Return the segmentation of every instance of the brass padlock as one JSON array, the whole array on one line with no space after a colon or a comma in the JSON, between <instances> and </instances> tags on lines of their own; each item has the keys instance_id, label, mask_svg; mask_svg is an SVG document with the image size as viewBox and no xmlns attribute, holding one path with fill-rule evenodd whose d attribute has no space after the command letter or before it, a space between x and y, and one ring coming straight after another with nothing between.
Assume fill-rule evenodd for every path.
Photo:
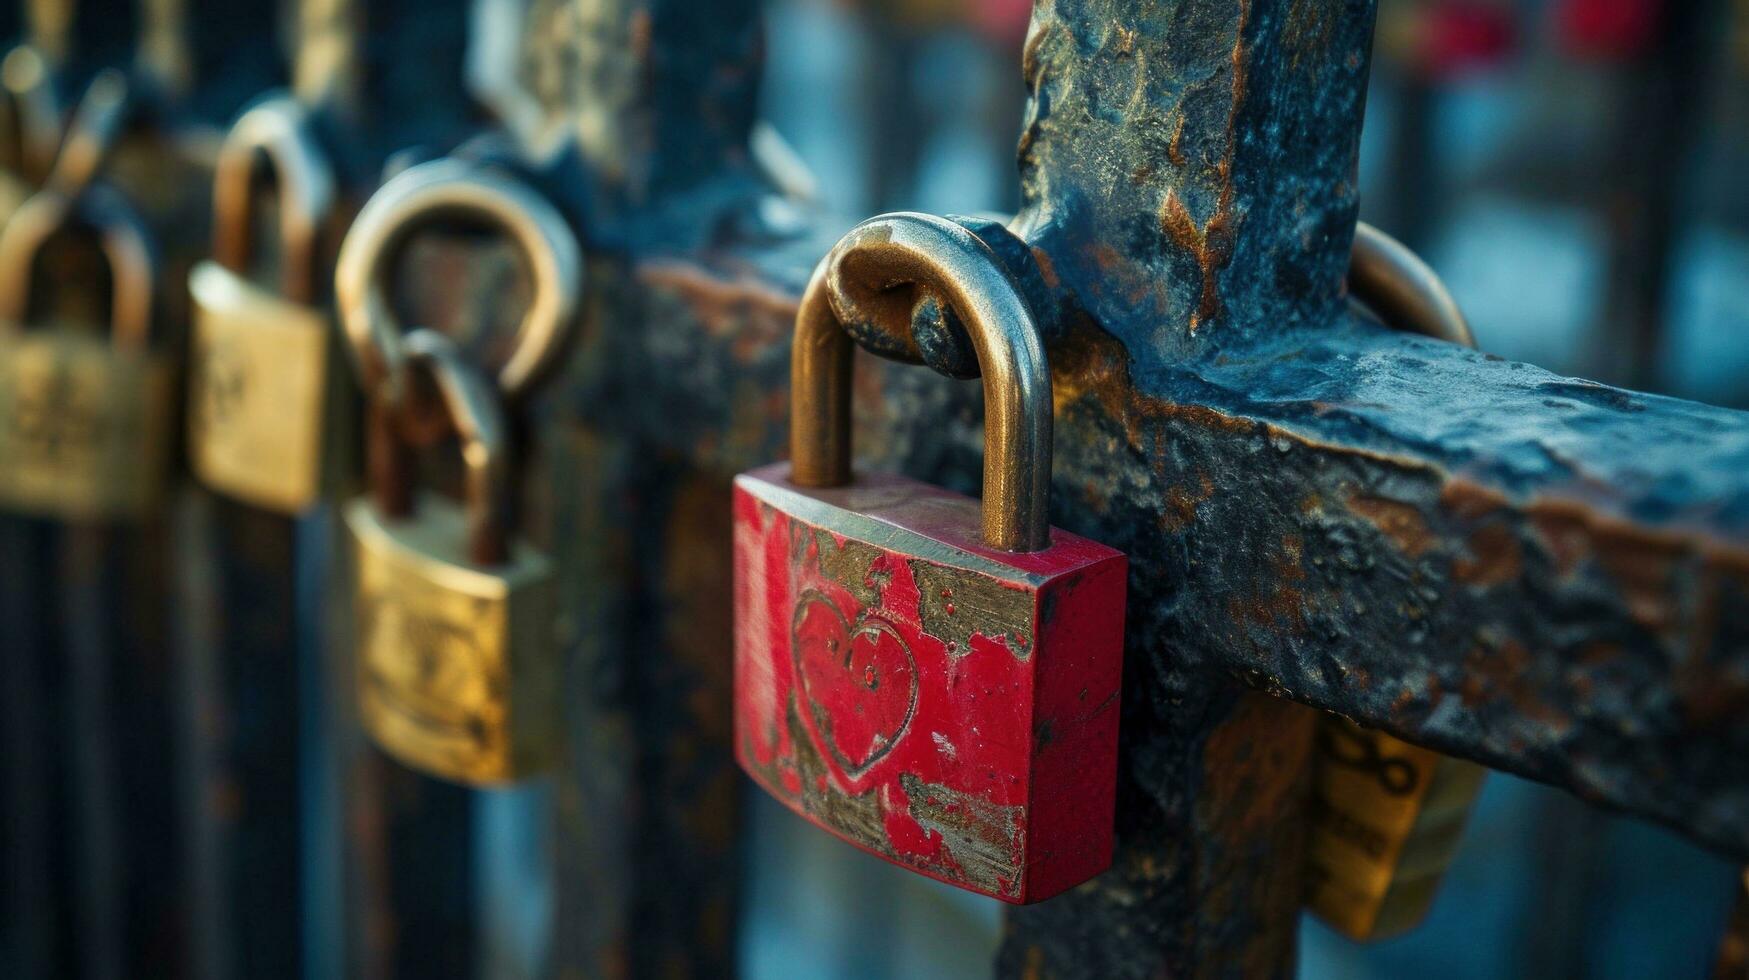
<instances>
[{"instance_id":1,"label":"brass padlock","mask_svg":"<svg viewBox=\"0 0 1749 980\"><path fill-rule=\"evenodd\" d=\"M0 508L77 520L139 518L151 512L162 498L166 481L174 401L174 372L170 358L150 348L158 264L150 236L136 212L113 189L95 184L74 200L49 190L33 196L15 213L0 236ZM110 271L113 307L108 337L63 325L27 329L33 272L38 255L53 237L77 224L97 232Z\"/></svg>"},{"instance_id":2,"label":"brass padlock","mask_svg":"<svg viewBox=\"0 0 1749 980\"><path fill-rule=\"evenodd\" d=\"M1430 909L1439 882L1452 857L1486 771L1475 763L1449 758L1337 716L1328 716L1320 724L1309 844L1308 905L1324 921L1350 938L1366 940L1396 935L1416 925ZM1355 297L1391 326L1474 347L1468 324L1438 277L1407 248L1369 225L1358 225L1348 278Z\"/></svg>"},{"instance_id":3,"label":"brass padlock","mask_svg":"<svg viewBox=\"0 0 1749 980\"><path fill-rule=\"evenodd\" d=\"M295 514L319 502L340 481L342 456L332 438L347 429L334 358L338 336L325 311L314 305L319 296L320 235L331 219L336 201L335 180L306 110L289 97L279 96L254 106L239 117L221 147L214 170L214 257L195 266L188 279L194 308L188 408L188 438L192 470L210 488L260 508ZM278 183L281 281L279 294L250 281L252 189L258 160L265 160L276 174Z\"/></svg>"},{"instance_id":4,"label":"brass padlock","mask_svg":"<svg viewBox=\"0 0 1749 980\"><path fill-rule=\"evenodd\" d=\"M559 358L576 318L583 275L582 248L554 206L525 183L480 164L440 160L411 167L385 184L362 209L342 244L336 275L336 297L370 405L369 463L373 498L352 503L345 513L357 544L360 700L366 727L379 744L406 764L457 782L486 785L531 775L553 762L559 746L559 657L552 563L526 546L506 540L507 467L502 403L519 398ZM531 273L532 299L491 385L467 363L447 337L425 329L403 335L387 297L386 274L419 228L457 218L493 225L515 241ZM413 495L408 485L403 433L424 434L451 427L462 439L469 501L466 511L431 494ZM450 421L433 427L418 393L434 388L411 374L425 365Z\"/></svg>"},{"instance_id":5,"label":"brass padlock","mask_svg":"<svg viewBox=\"0 0 1749 980\"><path fill-rule=\"evenodd\" d=\"M462 447L467 498L465 507L431 492L414 493L393 408L379 402L371 407L372 492L347 506L346 519L355 542L358 683L364 727L383 749L407 765L452 781L486 785L520 778L547 767L558 743L559 659L555 635L554 582L551 561L524 543L507 539L508 469L506 427L497 395L444 335L419 329L402 340L408 369L428 368Z\"/></svg>"}]
</instances>

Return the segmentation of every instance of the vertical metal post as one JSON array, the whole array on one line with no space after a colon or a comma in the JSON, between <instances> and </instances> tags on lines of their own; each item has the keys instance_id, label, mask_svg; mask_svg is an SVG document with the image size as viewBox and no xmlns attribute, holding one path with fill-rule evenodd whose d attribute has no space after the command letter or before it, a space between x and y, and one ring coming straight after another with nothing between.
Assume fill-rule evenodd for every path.
<instances>
[{"instance_id":1,"label":"vertical metal post","mask_svg":"<svg viewBox=\"0 0 1749 980\"><path fill-rule=\"evenodd\" d=\"M539 443L552 471L539 495L537 530L549 536L567 573L562 601L574 636L567 692L571 764L555 786L559 885L555 969L562 976L724 975L734 972L740 785L730 748L729 531L722 508L734 468L645 450L623 408L626 384L636 386L645 299L631 272L634 255L647 249L687 250L723 235L732 212L759 187L747 151L761 67L759 6L755 1L621 0L591 4L535 0L526 11L503 100L521 100L548 128L574 141L575 155L546 182L574 214L589 215L592 300L573 362L534 408Z\"/></svg>"},{"instance_id":2,"label":"vertical metal post","mask_svg":"<svg viewBox=\"0 0 1749 980\"><path fill-rule=\"evenodd\" d=\"M1356 210L1355 172L1374 11L1370 0L1296 5L1272 0L1185 0L1156 4L1091 0L1037 5L1024 56L1031 99L1019 150L1024 207L1016 225L1058 280L1069 304L1130 350L1156 353L1129 365L1208 358L1235 341L1330 320L1338 309ZM1154 607L1132 606L1127 634L1118 853L1112 870L1076 892L1011 912L997 970L1002 976L1133 977L1168 975L1280 975L1291 972L1300 907L1305 783L1313 713L1300 706L1237 690L1235 679L1174 670L1174 637ZM1056 470L1073 472L1101 437L1060 422ZM1133 571L1145 577L1156 557L1139 533L1136 542L1109 541L1130 551ZM1096 338L1078 335L1074 343L1084 351Z\"/></svg>"}]
</instances>

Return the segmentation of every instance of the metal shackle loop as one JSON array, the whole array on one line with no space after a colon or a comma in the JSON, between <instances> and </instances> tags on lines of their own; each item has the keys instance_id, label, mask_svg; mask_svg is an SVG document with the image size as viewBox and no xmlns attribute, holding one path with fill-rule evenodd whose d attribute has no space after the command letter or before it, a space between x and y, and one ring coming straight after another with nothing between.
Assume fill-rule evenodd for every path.
<instances>
[{"instance_id":1,"label":"metal shackle loop","mask_svg":"<svg viewBox=\"0 0 1749 980\"><path fill-rule=\"evenodd\" d=\"M75 197L98 177L133 116L136 105L127 76L117 69L109 68L98 73L91 81L80 99L52 167L44 181L44 187Z\"/></svg>"},{"instance_id":2,"label":"metal shackle loop","mask_svg":"<svg viewBox=\"0 0 1749 980\"><path fill-rule=\"evenodd\" d=\"M307 305L316 301L319 291L319 237L336 204L336 181L307 109L288 96L280 95L251 107L236 120L221 146L215 163L213 257L220 265L240 275L246 274L253 250L250 220L254 180L259 165L265 163L277 180L282 246L282 294L289 300Z\"/></svg>"},{"instance_id":3,"label":"metal shackle loop","mask_svg":"<svg viewBox=\"0 0 1749 980\"><path fill-rule=\"evenodd\" d=\"M1407 246L1374 226L1362 222L1357 223L1348 276L1351 293L1392 328L1475 348L1475 338L1463 314L1438 275Z\"/></svg>"},{"instance_id":4,"label":"metal shackle loop","mask_svg":"<svg viewBox=\"0 0 1749 980\"><path fill-rule=\"evenodd\" d=\"M986 244L964 228L939 217L898 212L863 221L842 238L816 268L798 309L792 354L791 479L800 486L829 487L851 482L851 391L853 345L843 323L909 315L911 291L927 289L955 311L967 327L984 381L985 439L982 521L984 542L991 547L1011 551L1038 551L1050 546L1048 510L1052 454L1053 399L1048 362L1032 311L1021 291Z\"/></svg>"},{"instance_id":5,"label":"metal shackle loop","mask_svg":"<svg viewBox=\"0 0 1749 980\"><path fill-rule=\"evenodd\" d=\"M523 182L475 163L446 159L413 166L384 184L361 210L341 246L336 277L336 297L349 344L367 390L387 389L390 399L399 398L405 354L401 328L392 312L385 281L396 257L417 231L435 222L456 218L481 220L494 225L515 241L530 273L533 294L509 357L498 371L497 382L506 399L523 395L561 356L579 309L584 263L580 245L564 218L544 196Z\"/></svg>"},{"instance_id":6,"label":"metal shackle loop","mask_svg":"<svg viewBox=\"0 0 1749 980\"><path fill-rule=\"evenodd\" d=\"M0 233L0 330L21 331L29 311L33 270L41 250L58 233L77 222L98 232L102 252L110 269L112 288L111 342L120 349L143 352L149 347L158 275L158 258L146 223L117 191L97 184L75 199L48 190L32 196L16 211Z\"/></svg>"},{"instance_id":7,"label":"metal shackle loop","mask_svg":"<svg viewBox=\"0 0 1749 980\"><path fill-rule=\"evenodd\" d=\"M428 371L460 445L465 471L464 485L469 560L481 565L499 565L508 560L509 466L508 429L501 400L490 382L470 363L450 338L431 329L416 329L403 338L404 350L409 369ZM408 455L403 445L382 446L381 464L373 476L373 489L379 509L392 516L407 516L414 508ZM392 419L385 419L374 430L375 437L399 442ZM373 411L394 412L394 406L375 405Z\"/></svg>"}]
</instances>

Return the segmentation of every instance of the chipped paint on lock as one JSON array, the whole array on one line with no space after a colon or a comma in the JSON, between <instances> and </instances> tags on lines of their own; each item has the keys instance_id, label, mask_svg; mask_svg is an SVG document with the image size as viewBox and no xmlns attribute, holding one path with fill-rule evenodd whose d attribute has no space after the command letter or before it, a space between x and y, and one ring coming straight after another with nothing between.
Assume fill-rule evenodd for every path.
<instances>
[{"instance_id":1,"label":"chipped paint on lock","mask_svg":"<svg viewBox=\"0 0 1749 980\"><path fill-rule=\"evenodd\" d=\"M982 545L977 501L898 476L868 476L839 489L806 489L789 483L786 463L738 477L734 494L737 758L753 778L803 817L875 854L952 884L1017 903L1044 899L1103 871L1111 857L1126 558L1114 549L1055 530L1049 550L1008 554Z\"/></svg>"}]
</instances>

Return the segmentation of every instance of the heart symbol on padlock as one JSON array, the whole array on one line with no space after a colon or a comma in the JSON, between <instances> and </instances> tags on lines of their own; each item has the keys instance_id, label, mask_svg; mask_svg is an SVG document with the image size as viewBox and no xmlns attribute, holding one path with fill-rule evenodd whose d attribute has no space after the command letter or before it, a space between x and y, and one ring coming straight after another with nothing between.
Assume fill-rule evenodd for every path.
<instances>
[{"instance_id":1,"label":"heart symbol on padlock","mask_svg":"<svg viewBox=\"0 0 1749 980\"><path fill-rule=\"evenodd\" d=\"M799 681L807 705L809 726L817 744L824 749L842 783L858 781L891 752L907 732L916 708L918 685L916 662L912 650L891 624L873 615L860 618L854 629L834 602L818 591L809 590L800 597L792 623L791 648Z\"/></svg>"}]
</instances>

